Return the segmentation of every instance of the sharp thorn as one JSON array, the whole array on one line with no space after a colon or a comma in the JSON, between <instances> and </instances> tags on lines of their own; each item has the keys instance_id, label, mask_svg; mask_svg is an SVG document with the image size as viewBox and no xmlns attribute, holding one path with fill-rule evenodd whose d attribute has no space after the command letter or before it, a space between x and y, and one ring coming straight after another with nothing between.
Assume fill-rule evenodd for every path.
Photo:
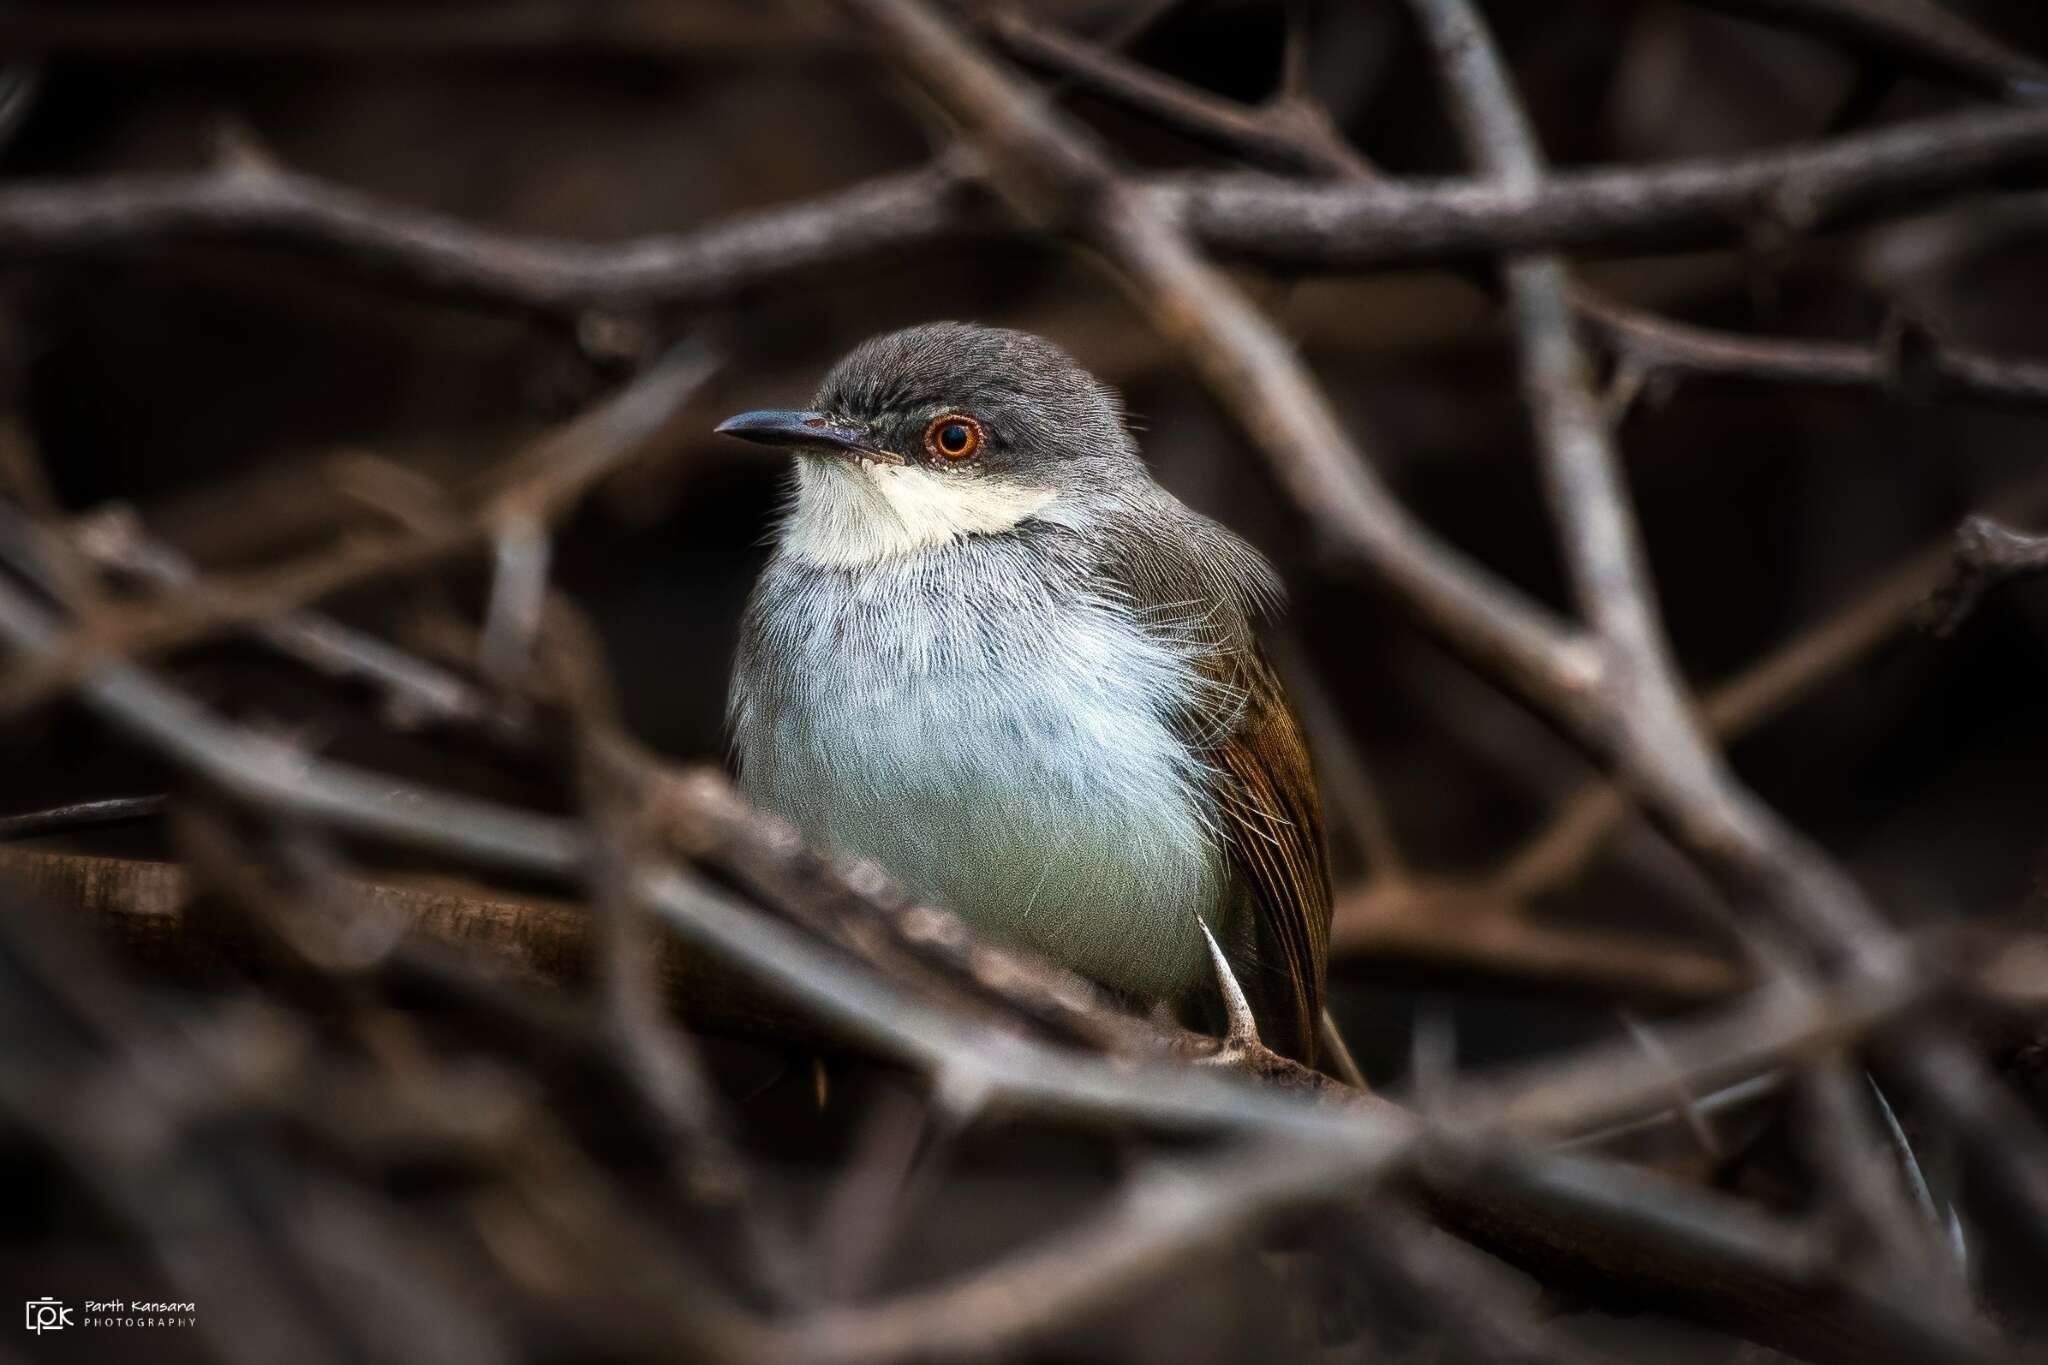
<instances>
[{"instance_id":1,"label":"sharp thorn","mask_svg":"<svg viewBox=\"0 0 2048 1365\"><path fill-rule=\"evenodd\" d=\"M1197 917L1197 922L1207 946L1224 1003L1227 1027L1225 1038L1226 1048L1259 1043L1259 1036L1252 1010L1220 947L1206 922Z\"/></svg>"}]
</instances>

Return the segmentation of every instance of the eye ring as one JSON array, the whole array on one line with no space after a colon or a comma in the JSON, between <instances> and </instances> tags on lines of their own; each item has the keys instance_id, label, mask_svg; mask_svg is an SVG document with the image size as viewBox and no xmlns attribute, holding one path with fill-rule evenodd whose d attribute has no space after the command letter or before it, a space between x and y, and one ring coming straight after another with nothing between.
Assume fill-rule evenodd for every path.
<instances>
[{"instance_id":1,"label":"eye ring","mask_svg":"<svg viewBox=\"0 0 2048 1365\"><path fill-rule=\"evenodd\" d=\"M977 454L983 443L985 435L981 422L971 416L959 413L945 413L935 418L928 424L924 439L927 451L940 460L956 463L970 459Z\"/></svg>"}]
</instances>

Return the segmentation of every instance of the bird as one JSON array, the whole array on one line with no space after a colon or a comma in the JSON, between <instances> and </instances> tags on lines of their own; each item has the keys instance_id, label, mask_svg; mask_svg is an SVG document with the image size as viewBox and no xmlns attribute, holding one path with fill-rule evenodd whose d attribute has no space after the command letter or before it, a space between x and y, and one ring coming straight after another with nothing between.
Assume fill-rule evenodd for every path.
<instances>
[{"instance_id":1,"label":"bird","mask_svg":"<svg viewBox=\"0 0 2048 1365\"><path fill-rule=\"evenodd\" d=\"M1173 497L1148 471L1119 396L1052 342L1024 331L938 321L868 338L829 370L807 410L745 411L715 431L795 454L789 497L743 617L726 717L742 791L819 845L877 862L917 896L946 907L988 939L1034 952L1097 982L1126 1003L1205 1024L1248 1022L1265 1048L1314 1065L1322 1016L1332 898L1320 797L1304 732L1259 636L1282 597L1275 571L1245 540Z\"/></svg>"}]
</instances>

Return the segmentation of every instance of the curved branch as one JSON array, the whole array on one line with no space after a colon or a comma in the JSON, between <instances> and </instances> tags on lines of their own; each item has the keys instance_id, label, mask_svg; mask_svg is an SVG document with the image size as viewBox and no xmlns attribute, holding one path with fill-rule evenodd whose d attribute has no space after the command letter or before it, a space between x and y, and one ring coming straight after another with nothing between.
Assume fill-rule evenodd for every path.
<instances>
[{"instance_id":1,"label":"curved branch","mask_svg":"<svg viewBox=\"0 0 2048 1365\"><path fill-rule=\"evenodd\" d=\"M435 293L537 312L565 312L593 306L686 306L733 300L756 288L835 265L971 239L984 231L976 197L956 176L936 168L885 176L792 205L734 216L693 233L593 244L494 232L437 212L396 205L306 175L274 169L240 166L199 175L118 177L83 183L16 184L0 190L0 257L27 258L91 256L169 241L212 241L283 246Z\"/></svg>"},{"instance_id":2,"label":"curved branch","mask_svg":"<svg viewBox=\"0 0 2048 1365\"><path fill-rule=\"evenodd\" d=\"M1609 432L1591 388L1589 365L1571 329L1567 276L1561 259L1548 254L1509 258L1505 270L1519 340L1523 391L1532 411L1553 507L1578 603L1597 633L1608 670L1602 705L1618 764L1657 813L1676 827L1688 847L1745 893L1760 896L1805 947L1880 973L1898 969L1895 938L1846 878L1736 782L1694 718L1650 594L1647 568ZM1510 87L1490 38L1466 0L1409 0L1439 66L1469 158L1511 194L1538 191L1547 170L1525 113Z\"/></svg>"},{"instance_id":3,"label":"curved branch","mask_svg":"<svg viewBox=\"0 0 2048 1365\"><path fill-rule=\"evenodd\" d=\"M1749 234L1801 234L1877 213L1912 196L1957 189L2004 169L2037 161L2048 149L2048 108L1949 114L1877 132L1736 158L1671 163L1646 170L1596 169L1563 172L1517 187L1483 183L1298 185L1254 175L1191 177L1159 187L1159 196L1210 249L1284 268L1343 271L1547 249L1580 252L1671 250L1720 243Z\"/></svg>"},{"instance_id":4,"label":"curved branch","mask_svg":"<svg viewBox=\"0 0 2048 1365\"><path fill-rule=\"evenodd\" d=\"M943 167L887 176L794 204L738 215L694 232L595 244L494 232L430 210L402 207L304 175L245 167L205 174L16 184L0 189L0 259L90 258L171 241L215 241L287 247L429 292L535 312L710 305L819 270L1018 234L964 176ZM1214 252L1293 271L1338 273L1467 260L1507 251L1554 249L1585 253L1686 249L1764 232L1803 232L1843 223L1915 197L1961 189L2048 155L2048 108L1949 115L1809 147L1635 169L1605 168L1562 173L1516 192L1483 183L1370 181L1309 185L1252 173L1170 176L1141 183L1132 193Z\"/></svg>"}]
</instances>

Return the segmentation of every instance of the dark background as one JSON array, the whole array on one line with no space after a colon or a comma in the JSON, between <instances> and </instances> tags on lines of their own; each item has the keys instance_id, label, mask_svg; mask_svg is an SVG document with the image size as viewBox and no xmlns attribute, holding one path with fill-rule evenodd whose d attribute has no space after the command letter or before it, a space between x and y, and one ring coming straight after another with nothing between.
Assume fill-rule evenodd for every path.
<instances>
[{"instance_id":1,"label":"dark background","mask_svg":"<svg viewBox=\"0 0 2048 1365\"><path fill-rule=\"evenodd\" d=\"M698 434L606 483L558 539L558 580L597 615L634 732L676 759L716 757L736 621L774 519L782 472L772 458L708 435L718 418L745 407L801 405L831 360L867 334L920 320L962 317L1045 332L1125 392L1160 480L1260 545L1290 586L1289 629L1338 703L1412 860L1424 868L1478 872L1505 856L1587 772L1573 750L1365 589L1329 578L1301 518L1179 365L1088 263L1021 248L964 251L781 284L725 309L558 322L428 298L279 250L188 245L0 265L0 380L75 513L120 500L207 567L254 567L322 542L353 513L327 473L363 451L457 482L601 395L664 340L705 330L729 361L693 406ZM807 12L736 2L698 5L727 35L694 51L436 52L270 50L75 55L41 64L39 89L0 154L8 180L199 170L227 136L306 174L507 231L592 241L678 231L918 163L932 136L858 47ZM2048 413L1707 379L1655 386L1625 419L1621 443L1676 653L1696 686L1710 686L1835 608L2009 490L2043 478ZM1890 912L1919 923L2022 907L2041 864L2048 590L2021 587L1993 597L1952 639L1909 628L1732 748L1741 776L1851 868ZM1458 272L1410 271L1319 283L1245 277L1303 352L1392 486L1460 548L1560 607L1566 606L1506 336L1486 289ZM1563 0L1486 7L1557 164L1651 162L1782 146L1823 135L1851 96L1859 66L1829 46L1681 4ZM1667 314L1744 332L1869 342L1899 308L1958 342L2042 356L2048 252L2023 240L1935 273L1900 264L1906 229L1590 267L1586 277ZM1462 169L1432 81L1396 5L1316 5L1311 82L1360 151L1394 174L1449 175ZM454 747L382 734L349 692L227 644L176 656L174 672L208 699L337 753L544 805L563 800L553 774L506 772ZM1419 1009L1453 1018L1462 1060L1480 1065L1612 1030L1609 1006L1403 984L1340 962L1332 977L1345 1026L1375 1080L1399 1080ZM172 779L62 705L0 725L0 811L163 788ZM1281 47L1275 6L1208 1L1184 5L1135 51L1158 68L1249 100L1273 88ZM1638 829L1568 894L1568 913L1646 927L1695 925L1701 896ZM764 1051L735 1048L733 1074L769 1086L751 1103L760 1140L809 1161L846 1136L804 1126L812 1080ZM1172 136L1080 96L1072 102L1136 166L1217 164ZM2026 51L2048 52L2048 12L2031 0L1951 4ZM1864 118L1880 125L1962 102L1908 77ZM1002 1155L1075 1175L1104 1158L1036 1138ZM357 594L337 606L365 622L404 617L406 594ZM161 832L145 827L97 835L74 846L160 854ZM430 591L473 602L477 577L457 571ZM1040 1213L1050 1180L1011 1176ZM1083 25L1119 6L1062 4ZM1339 834L1341 872L1360 875L1355 846Z\"/></svg>"}]
</instances>

